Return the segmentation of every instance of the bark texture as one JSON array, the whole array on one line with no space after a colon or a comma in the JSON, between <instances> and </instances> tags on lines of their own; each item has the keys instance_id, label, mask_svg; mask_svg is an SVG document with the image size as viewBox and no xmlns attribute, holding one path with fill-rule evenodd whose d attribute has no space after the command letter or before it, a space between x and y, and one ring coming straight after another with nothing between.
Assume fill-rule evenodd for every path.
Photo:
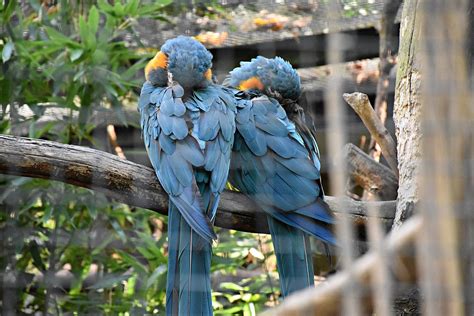
<instances>
[{"instance_id":1,"label":"bark texture","mask_svg":"<svg viewBox=\"0 0 474 316\"><path fill-rule=\"evenodd\" d=\"M404 2L401 22L399 55L394 110L394 121L396 129L399 178L398 198L397 208L393 228L397 229L408 216L413 212L414 206L419 200L419 185L417 181L420 170L421 148L421 139L422 135L421 126L421 97L420 70L421 66L418 53L420 37L420 18L417 14L420 0L408 0Z\"/></svg>"},{"instance_id":2,"label":"bark texture","mask_svg":"<svg viewBox=\"0 0 474 316\"><path fill-rule=\"evenodd\" d=\"M347 171L353 181L364 189L372 194L382 201L391 200L395 200L397 196L398 181L396 176L389 168L374 160L355 145L351 144L345 144L344 151L345 160L347 163Z\"/></svg>"},{"instance_id":3,"label":"bark texture","mask_svg":"<svg viewBox=\"0 0 474 316\"><path fill-rule=\"evenodd\" d=\"M123 203L156 211L162 214L167 214L168 204L168 197L157 180L153 169L120 158L114 155L90 148L63 144L44 140L0 135L0 173L20 176L49 179L63 182L99 191ZM226 191L222 195L218 213L215 224L220 227L251 232L268 233L267 221L265 215L258 206L242 194L236 192ZM327 196L326 201L336 216L349 213L349 219L358 224L366 222L368 202L360 202L345 198L336 198ZM371 207L375 207L380 210L378 214L384 223L390 223L393 219L395 208L395 201L371 202Z\"/></svg>"},{"instance_id":4,"label":"bark texture","mask_svg":"<svg viewBox=\"0 0 474 316\"><path fill-rule=\"evenodd\" d=\"M343 97L345 100L354 110L359 116L375 141L380 145L382 153L386 159L388 164L395 173L398 174L396 151L396 146L395 142L388 131L385 127L383 122L378 117L371 104L367 95L359 92L355 92L351 94L344 93ZM380 160L376 159L374 160L378 161Z\"/></svg>"}]
</instances>

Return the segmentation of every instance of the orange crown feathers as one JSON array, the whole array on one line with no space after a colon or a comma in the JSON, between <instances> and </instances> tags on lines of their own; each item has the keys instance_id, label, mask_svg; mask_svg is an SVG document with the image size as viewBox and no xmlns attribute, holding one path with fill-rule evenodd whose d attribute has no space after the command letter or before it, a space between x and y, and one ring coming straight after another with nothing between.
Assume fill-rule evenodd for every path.
<instances>
[{"instance_id":1,"label":"orange crown feathers","mask_svg":"<svg viewBox=\"0 0 474 316\"><path fill-rule=\"evenodd\" d=\"M204 73L204 76L207 80L212 81L212 72L210 68Z\"/></svg>"},{"instance_id":2,"label":"orange crown feathers","mask_svg":"<svg viewBox=\"0 0 474 316\"><path fill-rule=\"evenodd\" d=\"M159 51L151 61L146 65L145 70L145 76L148 81L149 73L153 70L159 68L166 69L168 61L168 58L163 52Z\"/></svg>"},{"instance_id":3,"label":"orange crown feathers","mask_svg":"<svg viewBox=\"0 0 474 316\"><path fill-rule=\"evenodd\" d=\"M239 90L246 90L255 89L262 90L264 89L264 85L258 77L255 76L248 79L242 81L239 85Z\"/></svg>"}]
</instances>

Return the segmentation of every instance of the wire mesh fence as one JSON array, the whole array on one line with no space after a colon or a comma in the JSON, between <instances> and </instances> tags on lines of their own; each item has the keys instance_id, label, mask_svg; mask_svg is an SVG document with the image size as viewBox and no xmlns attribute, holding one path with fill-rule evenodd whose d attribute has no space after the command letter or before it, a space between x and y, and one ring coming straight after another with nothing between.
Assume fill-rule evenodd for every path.
<instances>
[{"instance_id":1,"label":"wire mesh fence","mask_svg":"<svg viewBox=\"0 0 474 316\"><path fill-rule=\"evenodd\" d=\"M472 40L474 1L468 0L443 1L439 0L368 1L202 1L156 6L145 1L142 12L132 1L118 2L23 1L19 7L3 0L0 40L2 55L0 126L0 198L1 281L0 306L3 314L163 314L169 250L167 217L154 215L145 209L166 215L168 206L166 194L156 180L141 139L136 105L144 66L165 40L180 34L197 36L214 54L218 82L240 61L240 56L279 54L295 64L305 91L299 100L320 145L321 175L327 205L336 219L333 229L338 245L329 249L313 238L309 246L316 285L288 296L279 287L283 280L269 233L274 227L259 203L250 200L234 190L223 192L215 222L220 240L213 245L212 277L213 307L216 314L265 315L474 315L472 292L474 281L473 257L474 127ZM288 201L301 192L282 192L272 203ZM292 255L296 249L284 249L279 255ZM258 169L275 173L278 167ZM96 23L91 21L98 10Z\"/></svg>"}]
</instances>

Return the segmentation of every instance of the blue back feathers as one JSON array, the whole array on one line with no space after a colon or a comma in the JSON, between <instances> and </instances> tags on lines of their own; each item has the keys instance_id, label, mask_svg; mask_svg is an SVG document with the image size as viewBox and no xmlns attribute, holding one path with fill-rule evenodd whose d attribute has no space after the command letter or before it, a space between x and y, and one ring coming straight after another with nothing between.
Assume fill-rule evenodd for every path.
<instances>
[{"instance_id":1,"label":"blue back feathers","mask_svg":"<svg viewBox=\"0 0 474 316\"><path fill-rule=\"evenodd\" d=\"M291 64L279 57L269 59L262 56L258 56L249 62L241 62L240 66L231 71L227 83L233 87L238 87L241 82L253 77L258 77L264 86L264 89L271 93L271 91L277 92L284 98L294 100L298 99L301 94L301 85L299 76Z\"/></svg>"}]
</instances>

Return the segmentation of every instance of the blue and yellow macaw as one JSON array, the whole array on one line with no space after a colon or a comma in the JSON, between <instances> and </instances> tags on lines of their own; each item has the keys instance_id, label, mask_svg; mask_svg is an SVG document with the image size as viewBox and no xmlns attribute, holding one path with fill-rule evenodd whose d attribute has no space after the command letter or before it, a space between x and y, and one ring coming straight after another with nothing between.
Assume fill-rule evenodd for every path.
<instances>
[{"instance_id":1,"label":"blue and yellow macaw","mask_svg":"<svg viewBox=\"0 0 474 316\"><path fill-rule=\"evenodd\" d=\"M233 148L229 180L232 185L255 201L266 213L275 251L280 279L281 292L284 297L295 291L314 285L314 276L308 235L311 235L328 244L335 244L336 240L331 230L334 220L324 200L324 195L320 180L320 165L318 148L313 132L305 124L304 112L297 102L301 92L300 78L290 64L280 58L268 59L260 56L248 62L242 62L241 66L230 72L225 84L240 90L235 97L240 99L236 119L236 134Z\"/></svg>"},{"instance_id":2,"label":"blue and yellow macaw","mask_svg":"<svg viewBox=\"0 0 474 316\"><path fill-rule=\"evenodd\" d=\"M145 68L146 81L143 85L139 101L142 131L149 158L160 182L169 197L168 229L169 257L166 302L166 315L212 315L212 306L210 280L211 241L216 238L212 225L216 213L220 195L226 184L230 162L231 148L234 139L235 125L236 100L228 89L215 85L211 81L212 56L202 44L189 37L180 36L165 42L161 49Z\"/></svg>"}]
</instances>

